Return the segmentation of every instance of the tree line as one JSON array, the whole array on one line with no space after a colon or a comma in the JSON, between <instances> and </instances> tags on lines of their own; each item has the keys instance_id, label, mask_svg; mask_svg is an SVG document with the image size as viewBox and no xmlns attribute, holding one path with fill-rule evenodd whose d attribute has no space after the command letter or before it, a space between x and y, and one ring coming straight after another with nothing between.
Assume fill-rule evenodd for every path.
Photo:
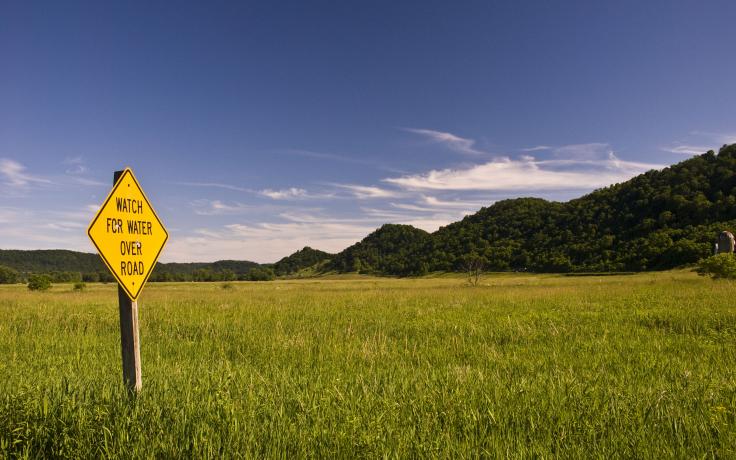
<instances>
[{"instance_id":1,"label":"tree line","mask_svg":"<svg viewBox=\"0 0 736 460\"><path fill-rule=\"evenodd\" d=\"M398 275L420 275L433 271L467 271L468 267L481 264L485 270L500 271L569 272L633 271L668 269L694 263L712 253L715 236L722 230L736 228L736 144L722 147L717 155L714 150L659 171L650 171L623 183L615 184L567 202L553 202L537 198L521 198L500 201L430 234L406 225L384 225L366 238L336 255L329 264L332 270Z\"/></svg>"},{"instance_id":2,"label":"tree line","mask_svg":"<svg viewBox=\"0 0 736 460\"><path fill-rule=\"evenodd\" d=\"M334 255L307 247L273 264L259 264L247 261L220 261L212 263L179 263L157 264L151 276L150 281L206 281L267 280L279 276L297 276L301 273L351 272L405 276L441 271L617 272L668 269L694 263L712 253L715 236L723 229L736 229L736 143L695 157L659 171L649 171L628 181L603 188L569 202L555 202L537 198L505 199L431 233L406 225L385 224L359 242ZM57 282L94 281L113 281L98 255L59 250L49 251L26 251L0 250L0 281L26 277L31 273L47 273Z\"/></svg>"},{"instance_id":3,"label":"tree line","mask_svg":"<svg viewBox=\"0 0 736 460\"><path fill-rule=\"evenodd\" d=\"M306 268L326 263L333 255L306 247L272 264L260 264L249 261L223 260L210 263L157 263L148 281L155 282L191 282L268 281L280 276L290 276ZM98 255L65 250L0 250L0 284L27 282L32 274L44 274L54 283L101 282L114 282L115 280Z\"/></svg>"},{"instance_id":4,"label":"tree line","mask_svg":"<svg viewBox=\"0 0 736 460\"><path fill-rule=\"evenodd\" d=\"M105 282L115 282L114 278L98 255L65 250L0 250L0 284L27 283L32 275L44 275L53 283ZM150 282L172 282L233 281L238 280L261 281L274 279L276 275L272 266L248 261L223 260L210 263L158 263L149 278Z\"/></svg>"}]
</instances>

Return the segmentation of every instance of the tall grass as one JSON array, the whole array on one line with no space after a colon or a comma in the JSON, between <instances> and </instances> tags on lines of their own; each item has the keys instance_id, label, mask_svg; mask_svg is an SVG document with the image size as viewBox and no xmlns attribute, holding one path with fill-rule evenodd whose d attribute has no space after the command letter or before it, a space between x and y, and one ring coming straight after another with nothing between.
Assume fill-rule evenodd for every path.
<instances>
[{"instance_id":1,"label":"tall grass","mask_svg":"<svg viewBox=\"0 0 736 460\"><path fill-rule=\"evenodd\" d=\"M137 398L129 398L122 387L116 286L90 285L81 293L61 284L46 292L28 292L23 286L0 287L0 457L158 457L478 457L736 457L736 284L707 280L683 271L620 277L491 276L472 288L461 278L296 280L267 283L233 283L229 290L218 284L149 284L139 301L144 389Z\"/></svg>"}]
</instances>

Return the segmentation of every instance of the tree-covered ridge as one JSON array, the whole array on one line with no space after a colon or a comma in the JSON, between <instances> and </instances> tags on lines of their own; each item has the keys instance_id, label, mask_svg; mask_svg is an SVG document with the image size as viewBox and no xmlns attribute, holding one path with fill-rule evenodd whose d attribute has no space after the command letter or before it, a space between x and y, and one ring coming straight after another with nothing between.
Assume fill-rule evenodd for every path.
<instances>
[{"instance_id":1,"label":"tree-covered ridge","mask_svg":"<svg viewBox=\"0 0 736 460\"><path fill-rule=\"evenodd\" d=\"M537 198L521 198L500 201L431 234L408 225L387 224L335 256L307 247L271 265L262 265L246 261L221 261L212 263L158 264L151 277L151 281L212 281L272 277L270 270L283 277L313 266L322 271L353 272L396 275L422 274L432 271L465 271L470 261L480 261L486 270L514 270L556 272L585 271L633 271L671 268L693 263L712 253L715 236L723 229L736 229L736 144L722 147L718 154L711 151L659 171L650 171L623 183L610 186L564 203L552 202ZM57 273L57 279L66 279L69 272L74 272L90 281L110 279L110 275L97 255L61 250L39 251L0 250L0 264L24 273Z\"/></svg>"},{"instance_id":2,"label":"tree-covered ridge","mask_svg":"<svg viewBox=\"0 0 736 460\"><path fill-rule=\"evenodd\" d=\"M288 256L281 259L273 265L275 274L279 276L283 276L295 274L301 270L311 267L331 259L333 255L326 252L314 249L307 246Z\"/></svg>"},{"instance_id":3,"label":"tree-covered ridge","mask_svg":"<svg viewBox=\"0 0 736 460\"><path fill-rule=\"evenodd\" d=\"M22 250L0 249L0 265L10 267L21 272L49 273L52 272L75 271L87 272L108 271L100 257L96 254L79 252L67 250Z\"/></svg>"},{"instance_id":4,"label":"tree-covered ridge","mask_svg":"<svg viewBox=\"0 0 736 460\"><path fill-rule=\"evenodd\" d=\"M112 282L114 279L98 254L64 250L6 250L0 249L0 267L5 267L17 271L17 279L22 280L32 273L42 273L49 274L54 282L99 281ZM210 263L158 263L151 274L150 281L225 281L241 279L249 279L252 269L264 267L257 263L248 261L223 260Z\"/></svg>"},{"instance_id":5,"label":"tree-covered ridge","mask_svg":"<svg viewBox=\"0 0 736 460\"><path fill-rule=\"evenodd\" d=\"M209 263L158 263L154 269L150 278L151 281L231 281L248 279L248 274L254 269L261 267L258 263L247 261L223 260Z\"/></svg>"},{"instance_id":6,"label":"tree-covered ridge","mask_svg":"<svg viewBox=\"0 0 736 460\"><path fill-rule=\"evenodd\" d=\"M424 254L427 246L430 241L430 234L423 230L418 229L409 225L385 224L362 240L337 254L328 267L339 272L357 272L404 275L425 272L426 268L416 259L417 255Z\"/></svg>"},{"instance_id":7,"label":"tree-covered ridge","mask_svg":"<svg viewBox=\"0 0 736 460\"><path fill-rule=\"evenodd\" d=\"M717 155L712 151L659 171L650 171L623 183L613 185L565 203L551 202L536 198L524 198L500 201L432 234L426 246L408 256L405 265L412 261L414 266L426 267L430 270L461 271L468 255L477 255L489 270L572 271L608 271L665 269L695 262L711 253L715 234L725 228L733 229L736 219L736 144L723 147Z\"/></svg>"},{"instance_id":8,"label":"tree-covered ridge","mask_svg":"<svg viewBox=\"0 0 736 460\"><path fill-rule=\"evenodd\" d=\"M428 271L465 271L469 260L481 260L487 270L515 270L553 272L586 271L617 271L666 269L696 262L712 252L714 237L720 230L736 228L736 144L722 148L718 154L712 151L659 171L650 171L623 183L610 186L565 203L552 202L537 198L524 198L503 200L438 230L431 235L409 226L386 225L361 241L335 256L330 268L339 271L356 271L395 275L422 274Z\"/></svg>"}]
</instances>

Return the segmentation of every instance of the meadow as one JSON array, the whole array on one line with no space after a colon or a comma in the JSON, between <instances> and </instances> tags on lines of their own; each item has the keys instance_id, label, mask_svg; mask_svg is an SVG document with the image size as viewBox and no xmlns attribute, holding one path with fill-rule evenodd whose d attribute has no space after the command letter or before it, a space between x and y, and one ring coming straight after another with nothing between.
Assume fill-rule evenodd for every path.
<instances>
[{"instance_id":1,"label":"meadow","mask_svg":"<svg viewBox=\"0 0 736 460\"><path fill-rule=\"evenodd\" d=\"M79 293L60 283L47 292L30 292L22 285L0 287L0 458L81 458L414 457L715 458L736 457L736 282L706 280L686 270L623 276L487 275L474 287L458 276L405 279L347 277L267 282L149 284L139 299L144 391L130 398L122 385L116 286L96 284Z\"/></svg>"}]
</instances>

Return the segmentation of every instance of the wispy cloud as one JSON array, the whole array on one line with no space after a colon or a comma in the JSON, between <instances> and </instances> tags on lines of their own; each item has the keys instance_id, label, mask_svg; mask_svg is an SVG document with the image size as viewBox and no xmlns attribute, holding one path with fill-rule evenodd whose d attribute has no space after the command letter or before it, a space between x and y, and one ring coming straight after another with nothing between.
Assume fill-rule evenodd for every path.
<instances>
[{"instance_id":1,"label":"wispy cloud","mask_svg":"<svg viewBox=\"0 0 736 460\"><path fill-rule=\"evenodd\" d=\"M684 145L676 145L674 146L670 146L662 147L661 150L672 153L688 155L699 155L711 150L711 148L702 146Z\"/></svg>"},{"instance_id":2,"label":"wispy cloud","mask_svg":"<svg viewBox=\"0 0 736 460\"><path fill-rule=\"evenodd\" d=\"M63 164L67 166L65 173L71 175L76 175L88 173L88 169L82 157L80 156L76 156L74 157L68 157L64 159Z\"/></svg>"},{"instance_id":3,"label":"wispy cloud","mask_svg":"<svg viewBox=\"0 0 736 460\"><path fill-rule=\"evenodd\" d=\"M192 202L191 205L195 214L203 216L226 215L240 214L254 208L252 206L236 202L234 203L226 203L219 200L212 200L200 199Z\"/></svg>"},{"instance_id":4,"label":"wispy cloud","mask_svg":"<svg viewBox=\"0 0 736 460\"><path fill-rule=\"evenodd\" d=\"M521 151L528 152L545 151L553 149L553 147L545 145L537 145L539 146L535 146L521 149Z\"/></svg>"},{"instance_id":5,"label":"wispy cloud","mask_svg":"<svg viewBox=\"0 0 736 460\"><path fill-rule=\"evenodd\" d=\"M279 152L302 157L333 162L336 162L369 166L378 169L392 171L393 169L382 163L373 160L362 158L356 158L349 156L335 154L331 153L317 152L301 149L288 149L277 151Z\"/></svg>"},{"instance_id":6,"label":"wispy cloud","mask_svg":"<svg viewBox=\"0 0 736 460\"><path fill-rule=\"evenodd\" d=\"M58 232L58 231L65 232L76 232L85 229L86 227L84 224L72 222L50 222L50 223L41 224L40 228Z\"/></svg>"},{"instance_id":7,"label":"wispy cloud","mask_svg":"<svg viewBox=\"0 0 736 460\"><path fill-rule=\"evenodd\" d=\"M277 223L242 224L230 224L225 226L225 229L242 238L258 238L262 240L275 240L284 241L294 239L300 239L305 241L314 240L318 241L331 240L345 241L346 239L352 242L359 240L375 229L373 226L342 222L334 222L324 219L321 223L313 221L301 223L297 222ZM305 245L300 243L295 246L295 250ZM278 254L284 255L283 249L279 249ZM330 249L339 249L330 243ZM294 246L293 242L288 246Z\"/></svg>"},{"instance_id":8,"label":"wispy cloud","mask_svg":"<svg viewBox=\"0 0 736 460\"><path fill-rule=\"evenodd\" d=\"M367 186L351 184L331 184L333 186L347 190L355 197L359 199L384 198L393 198L401 196L399 192L374 186Z\"/></svg>"},{"instance_id":9,"label":"wispy cloud","mask_svg":"<svg viewBox=\"0 0 736 460\"><path fill-rule=\"evenodd\" d=\"M171 182L171 184L192 187L217 188L235 191L250 193L255 193L255 191L251 189L241 187L223 183L207 182Z\"/></svg>"},{"instance_id":10,"label":"wispy cloud","mask_svg":"<svg viewBox=\"0 0 736 460\"><path fill-rule=\"evenodd\" d=\"M433 142L442 144L448 147L449 149L459 153L473 155L484 155L487 153L475 148L476 140L461 137L451 133L427 129L407 128L403 128L403 130L409 132L420 135Z\"/></svg>"},{"instance_id":11,"label":"wispy cloud","mask_svg":"<svg viewBox=\"0 0 736 460\"><path fill-rule=\"evenodd\" d=\"M364 214L376 219L380 222L377 226L383 223L390 223L407 225L411 225L429 232L433 232L443 226L458 220L474 211L468 210L435 210L428 212L423 211L419 213L415 212L415 209L404 209L410 212L403 212L395 210L388 210L377 208L361 208Z\"/></svg>"},{"instance_id":12,"label":"wispy cloud","mask_svg":"<svg viewBox=\"0 0 736 460\"><path fill-rule=\"evenodd\" d=\"M54 249L61 248L89 252L93 250L84 230L99 206L95 205L93 211L88 206L67 208L63 207L51 210L33 210L26 207L0 207L0 240L3 248L26 249Z\"/></svg>"},{"instance_id":13,"label":"wispy cloud","mask_svg":"<svg viewBox=\"0 0 736 460\"><path fill-rule=\"evenodd\" d=\"M436 209L429 207L425 207L414 204L401 203L397 203L391 202L390 205L395 208L408 211L419 212L435 212Z\"/></svg>"},{"instance_id":14,"label":"wispy cloud","mask_svg":"<svg viewBox=\"0 0 736 460\"><path fill-rule=\"evenodd\" d=\"M14 188L23 188L33 184L50 184L51 181L43 178L31 175L26 172L26 167L20 163L14 160L6 158L0 158L0 174L4 179L4 184Z\"/></svg>"},{"instance_id":15,"label":"wispy cloud","mask_svg":"<svg viewBox=\"0 0 736 460\"><path fill-rule=\"evenodd\" d=\"M610 145L606 143L595 143L571 144L553 147L551 151L552 151L554 157L567 160L593 160L603 158L613 154L613 152Z\"/></svg>"},{"instance_id":16,"label":"wispy cloud","mask_svg":"<svg viewBox=\"0 0 736 460\"><path fill-rule=\"evenodd\" d=\"M48 215L53 217L55 221L75 222L79 224L84 224L85 227L91 220L98 211L100 206L99 205L89 204L77 209L69 209L49 211Z\"/></svg>"},{"instance_id":17,"label":"wispy cloud","mask_svg":"<svg viewBox=\"0 0 736 460\"><path fill-rule=\"evenodd\" d=\"M327 214L317 208L311 211L288 211L277 214L284 221L240 222L227 224L220 227L201 227L188 232L172 231L172 237L163 255L163 260L191 261L211 261L221 259L253 260L259 262L274 262L305 246L309 246L330 252L338 252L360 240L384 223L408 224L431 232L467 214L460 210L445 211L417 214L413 212L401 212L397 210L361 207L358 212L349 215L339 214Z\"/></svg>"},{"instance_id":18,"label":"wispy cloud","mask_svg":"<svg viewBox=\"0 0 736 460\"><path fill-rule=\"evenodd\" d=\"M225 259L251 260L262 263L273 262L305 246L309 246L330 252L337 252L360 240L376 228L373 224L364 223L335 222L323 217L321 222L290 222L234 223L218 228L202 228L188 234L173 235L162 257L165 260L210 261Z\"/></svg>"},{"instance_id":19,"label":"wispy cloud","mask_svg":"<svg viewBox=\"0 0 736 460\"><path fill-rule=\"evenodd\" d=\"M696 131L691 132L690 134L697 137L705 138L715 143L719 147L725 144L732 144L736 143L736 133L713 132L705 131Z\"/></svg>"},{"instance_id":20,"label":"wispy cloud","mask_svg":"<svg viewBox=\"0 0 736 460\"><path fill-rule=\"evenodd\" d=\"M323 214L320 208L310 210L310 212L304 212L300 210L294 211L288 211L279 213L279 217L291 222L302 223L321 223L325 222L338 223L356 223L373 222L376 220L357 217L337 217Z\"/></svg>"},{"instance_id":21,"label":"wispy cloud","mask_svg":"<svg viewBox=\"0 0 736 460\"><path fill-rule=\"evenodd\" d=\"M261 190L259 194L275 200L289 200L303 198L309 197L305 189L292 187L291 188L276 190L269 189Z\"/></svg>"},{"instance_id":22,"label":"wispy cloud","mask_svg":"<svg viewBox=\"0 0 736 460\"><path fill-rule=\"evenodd\" d=\"M699 155L711 150L718 151L720 147L726 144L731 144L736 143L736 134L732 133L701 131L691 131L683 138L660 147L660 150L671 153L685 155Z\"/></svg>"},{"instance_id":23,"label":"wispy cloud","mask_svg":"<svg viewBox=\"0 0 736 460\"><path fill-rule=\"evenodd\" d=\"M421 195L421 198L418 204L399 203L393 202L389 203L393 208L409 211L424 213L435 213L439 211L455 210L470 211L476 211L483 207L490 206L494 202L490 200L486 201L469 201L447 200L442 200L432 196Z\"/></svg>"},{"instance_id":24,"label":"wispy cloud","mask_svg":"<svg viewBox=\"0 0 736 460\"><path fill-rule=\"evenodd\" d=\"M82 156L75 156L73 157L67 157L61 162L65 167L64 175L62 176L54 177L54 182L62 186L76 186L78 185L90 187L109 187L110 183L106 181L103 182L91 176L90 171Z\"/></svg>"},{"instance_id":25,"label":"wispy cloud","mask_svg":"<svg viewBox=\"0 0 736 460\"><path fill-rule=\"evenodd\" d=\"M367 216L371 219L383 223L387 222L394 223L399 223L404 220L409 216L413 218L417 214L408 214L405 212L375 208L361 207L360 209L363 215Z\"/></svg>"},{"instance_id":26,"label":"wispy cloud","mask_svg":"<svg viewBox=\"0 0 736 460\"><path fill-rule=\"evenodd\" d=\"M592 142L594 143L588 143L570 144L554 146L550 145L540 145L532 147L519 149L524 152L530 152L546 151L551 153L553 157L571 160L582 160L603 158L613 152L609 143Z\"/></svg>"},{"instance_id":27,"label":"wispy cloud","mask_svg":"<svg viewBox=\"0 0 736 460\"><path fill-rule=\"evenodd\" d=\"M98 180L84 177L78 177L74 176L76 177L71 178L71 181L76 184L86 186L93 186L97 187L106 186L106 187L111 185L108 183L104 183Z\"/></svg>"},{"instance_id":28,"label":"wispy cloud","mask_svg":"<svg viewBox=\"0 0 736 460\"><path fill-rule=\"evenodd\" d=\"M423 202L427 205L435 208L456 209L479 209L482 207L489 206L494 203L491 201L457 201L455 200L451 201L443 200L430 196L423 196Z\"/></svg>"},{"instance_id":29,"label":"wispy cloud","mask_svg":"<svg viewBox=\"0 0 736 460\"><path fill-rule=\"evenodd\" d=\"M607 158L594 160L559 159L539 161L529 156L514 160L507 158L503 158L461 169L453 169L433 170L426 173L384 179L384 181L407 190L488 191L520 191L531 192L565 190L591 190L624 181L647 170L663 168L663 165L629 162L620 159L610 152Z\"/></svg>"}]
</instances>

